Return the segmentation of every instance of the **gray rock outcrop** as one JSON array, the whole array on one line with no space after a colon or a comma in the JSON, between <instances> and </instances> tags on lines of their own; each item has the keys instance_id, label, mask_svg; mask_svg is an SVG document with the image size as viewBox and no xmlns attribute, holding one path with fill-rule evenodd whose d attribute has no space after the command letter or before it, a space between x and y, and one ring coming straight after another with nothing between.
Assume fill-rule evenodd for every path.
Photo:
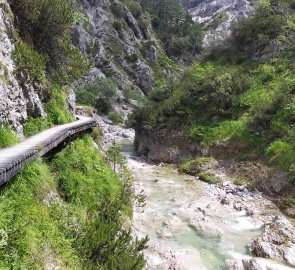
<instances>
[{"instance_id":1,"label":"gray rock outcrop","mask_svg":"<svg viewBox=\"0 0 295 270\"><path fill-rule=\"evenodd\" d=\"M22 133L22 125L29 115L36 116L45 116L45 112L42 104L43 92L41 87L31 81L29 77L24 70L19 70L16 73L17 67L13 58L13 54L17 38L16 31L14 27L13 16L8 3L6 0L0 0L0 123L8 123L20 136Z\"/></svg>"},{"instance_id":2,"label":"gray rock outcrop","mask_svg":"<svg viewBox=\"0 0 295 270\"><path fill-rule=\"evenodd\" d=\"M76 9L80 12L84 14L85 18L74 28L73 42L89 60L95 64L90 73L82 79L79 83L83 85L91 83L97 77L106 75L112 77L117 83L121 92L131 86L138 86L142 94L147 94L152 86L153 72L148 62L156 63L157 55L156 49L150 46L146 49L145 42L153 39L148 22L146 27L139 25L138 20L134 17L132 13L122 2L114 0L95 0L75 0ZM115 8L119 14L114 15L111 8ZM142 54L142 50L146 51L146 58Z\"/></svg>"},{"instance_id":3,"label":"gray rock outcrop","mask_svg":"<svg viewBox=\"0 0 295 270\"><path fill-rule=\"evenodd\" d=\"M265 226L263 231L261 235L255 239L253 243L251 244L250 249L254 255L261 257L267 258L278 259L286 262L294 266L295 266L295 229L291 222L284 218L275 217L273 221L269 224Z\"/></svg>"},{"instance_id":4,"label":"gray rock outcrop","mask_svg":"<svg viewBox=\"0 0 295 270\"><path fill-rule=\"evenodd\" d=\"M230 36L231 32L230 28L233 22L239 18L243 17L247 17L255 11L255 4L258 0L181 0L182 4L189 12L192 16L195 21L203 24L206 26L207 30L204 40L204 47L213 47L218 46L222 43Z\"/></svg>"}]
</instances>

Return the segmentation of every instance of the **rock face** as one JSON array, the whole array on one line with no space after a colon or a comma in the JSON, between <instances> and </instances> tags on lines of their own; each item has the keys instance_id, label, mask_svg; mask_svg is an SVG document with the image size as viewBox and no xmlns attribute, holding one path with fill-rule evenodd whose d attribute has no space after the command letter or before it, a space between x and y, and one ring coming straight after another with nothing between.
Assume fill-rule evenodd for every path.
<instances>
[{"instance_id":1,"label":"rock face","mask_svg":"<svg viewBox=\"0 0 295 270\"><path fill-rule=\"evenodd\" d=\"M157 57L155 49L149 42L153 38L148 23L146 27L138 23L138 21L134 16L122 2L115 0L75 0L76 9L80 12L84 14L85 18L75 27L74 31L73 42L90 61L94 62L94 66L89 74L82 79L81 84L86 84L92 81L97 77L106 75L112 77L118 84L121 91L128 88L134 88L142 94L147 94L152 87L153 73L150 65L155 63ZM146 56L142 57L142 51L145 51ZM111 12L115 9L118 12Z\"/></svg>"},{"instance_id":2,"label":"rock face","mask_svg":"<svg viewBox=\"0 0 295 270\"><path fill-rule=\"evenodd\" d=\"M230 29L233 22L239 18L243 17L248 16L254 12L256 0L181 0L182 4L189 12L192 16L195 21L203 24L207 27L207 31L204 40L204 47L214 47L218 45L229 37L231 33Z\"/></svg>"},{"instance_id":3,"label":"rock face","mask_svg":"<svg viewBox=\"0 0 295 270\"><path fill-rule=\"evenodd\" d=\"M188 138L185 137L184 132L181 131L164 129L156 130L151 129L142 127L136 127L135 130L135 138L134 145L136 150L140 155L145 157L154 162L158 162L175 163L185 156L187 157L192 156L198 153L199 147L191 142Z\"/></svg>"},{"instance_id":4,"label":"rock face","mask_svg":"<svg viewBox=\"0 0 295 270\"><path fill-rule=\"evenodd\" d=\"M0 0L0 123L8 123L20 136L22 133L22 125L29 115L36 116L44 116L45 114L42 104L43 93L39 86L31 82L25 71L18 71L16 74L16 64L13 58L14 45L17 40L17 38L13 22L13 16L8 3L6 0Z\"/></svg>"},{"instance_id":5,"label":"rock face","mask_svg":"<svg viewBox=\"0 0 295 270\"><path fill-rule=\"evenodd\" d=\"M271 224L265 226L263 233L252 243L250 248L253 254L257 256L267 258L278 259L286 262L291 265L295 266L295 228L288 220L284 218L280 218L276 217Z\"/></svg>"}]
</instances>

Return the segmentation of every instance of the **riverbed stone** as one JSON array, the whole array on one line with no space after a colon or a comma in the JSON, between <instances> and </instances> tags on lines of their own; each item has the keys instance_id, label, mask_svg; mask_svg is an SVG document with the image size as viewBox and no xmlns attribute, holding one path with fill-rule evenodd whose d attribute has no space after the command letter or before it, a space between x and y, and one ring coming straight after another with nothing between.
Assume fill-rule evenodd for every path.
<instances>
[{"instance_id":1,"label":"riverbed stone","mask_svg":"<svg viewBox=\"0 0 295 270\"><path fill-rule=\"evenodd\" d=\"M227 197L223 197L220 202L221 204L225 205L229 205L230 203L230 199Z\"/></svg>"},{"instance_id":2,"label":"riverbed stone","mask_svg":"<svg viewBox=\"0 0 295 270\"><path fill-rule=\"evenodd\" d=\"M294 266L295 266L295 229L293 225L286 218L282 217L275 217L270 224L265 225L264 229L261 235L256 238L251 245L250 249L254 255L267 258L279 259L280 260L285 261Z\"/></svg>"}]
</instances>

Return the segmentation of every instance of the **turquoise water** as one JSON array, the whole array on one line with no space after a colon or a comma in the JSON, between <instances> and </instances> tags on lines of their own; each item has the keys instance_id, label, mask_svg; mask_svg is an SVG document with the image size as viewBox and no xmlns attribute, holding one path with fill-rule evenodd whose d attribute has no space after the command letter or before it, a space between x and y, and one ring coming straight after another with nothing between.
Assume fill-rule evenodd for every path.
<instances>
[{"instance_id":1,"label":"turquoise water","mask_svg":"<svg viewBox=\"0 0 295 270\"><path fill-rule=\"evenodd\" d=\"M226 270L225 259L236 259L249 254L248 243L260 233L260 223L228 206L221 205L219 201L208 197L203 191L211 187L207 184L187 175L181 175L171 166L156 166L132 159L135 154L131 145L125 142L121 150L127 157L128 165L135 178L135 187L138 192L144 190L146 197L146 206L142 209L135 209L133 221L135 229L140 236L149 235L151 247L145 253L152 265L149 269L155 269L160 270L169 268L169 259L163 257L163 253L172 252L175 256L179 267L175 269L188 270ZM204 218L198 208L205 209L206 214ZM156 244L157 249L153 248Z\"/></svg>"}]
</instances>

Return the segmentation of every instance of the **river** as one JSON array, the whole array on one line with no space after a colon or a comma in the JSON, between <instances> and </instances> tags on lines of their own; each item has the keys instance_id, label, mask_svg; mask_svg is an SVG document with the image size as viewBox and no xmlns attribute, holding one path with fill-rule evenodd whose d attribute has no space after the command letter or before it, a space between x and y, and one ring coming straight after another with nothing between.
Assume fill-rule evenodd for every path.
<instances>
[{"instance_id":1,"label":"river","mask_svg":"<svg viewBox=\"0 0 295 270\"><path fill-rule=\"evenodd\" d=\"M229 259L241 260L250 256L247 246L261 231L261 227L265 221L271 221L274 216L280 214L279 209L259 193L249 193L240 199L250 206L255 208L255 216L247 216L245 211L236 211L231 204L227 205L220 204L220 200L223 190L215 186L202 182L191 176L179 174L173 166L167 165L157 166L146 162L135 157L132 148L131 142L125 141L122 145L122 150L127 159L128 166L134 176L135 181L134 185L136 194L143 190L146 197L144 206L134 206L133 225L137 237L150 236L149 247L145 252L147 263L146 269L162 270L167 269L192 270L209 270L228 269L225 262ZM273 269L286 269L281 266Z\"/></svg>"}]
</instances>

